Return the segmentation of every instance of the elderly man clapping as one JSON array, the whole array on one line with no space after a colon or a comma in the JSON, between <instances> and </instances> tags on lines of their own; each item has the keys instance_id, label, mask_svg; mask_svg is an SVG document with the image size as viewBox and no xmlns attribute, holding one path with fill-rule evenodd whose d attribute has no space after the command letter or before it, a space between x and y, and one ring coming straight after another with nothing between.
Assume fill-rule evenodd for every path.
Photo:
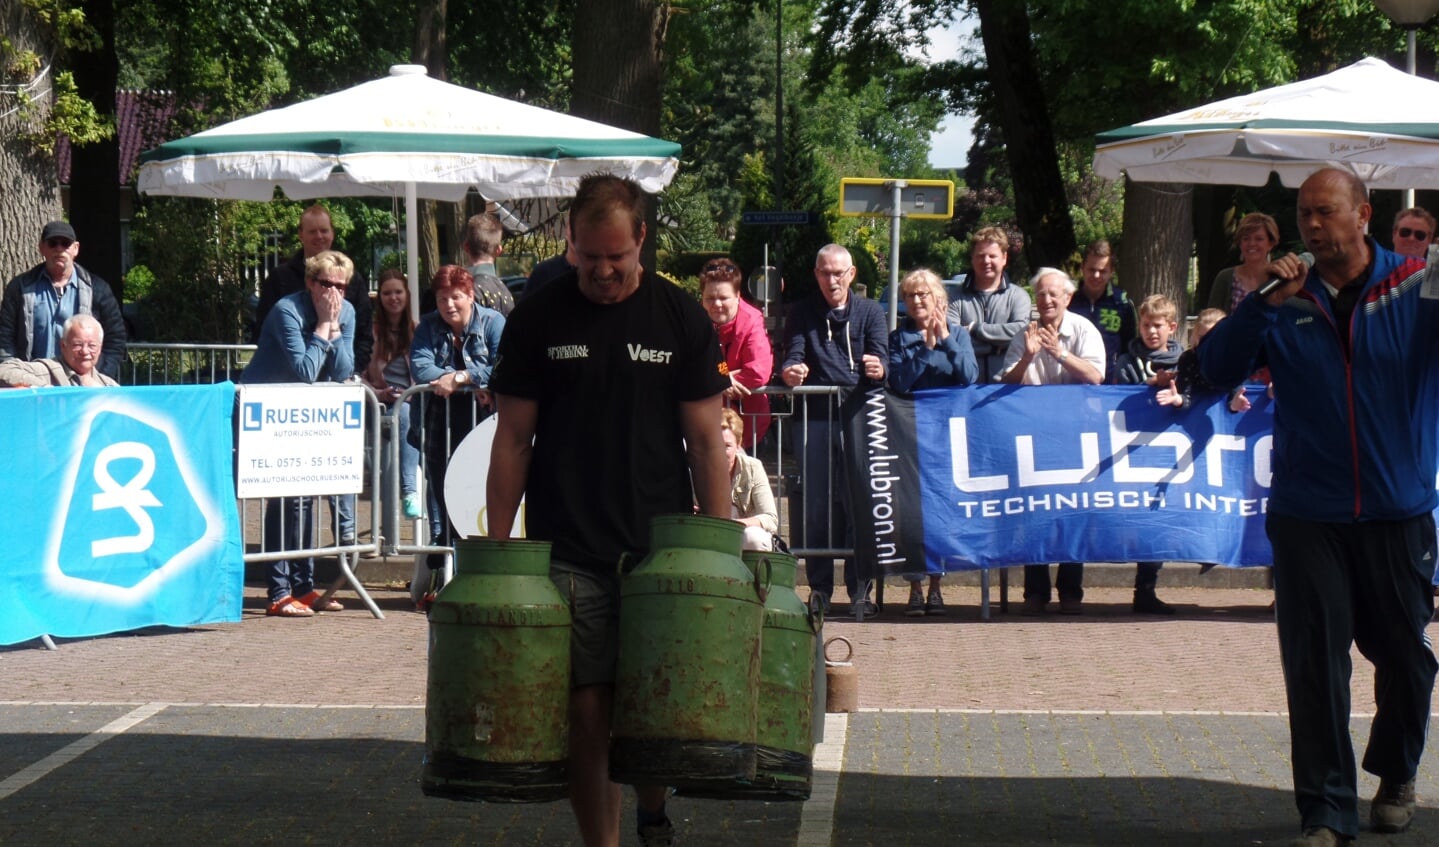
<instances>
[{"instance_id":1,"label":"elderly man clapping","mask_svg":"<svg viewBox=\"0 0 1439 847\"><path fill-rule=\"evenodd\" d=\"M63 324L60 359L41 358L32 362L15 358L0 361L0 384L12 386L29 386L33 387L64 386L102 387L119 385L114 379L96 370L104 338L104 331L98 320L87 314L76 314Z\"/></svg>"}]
</instances>

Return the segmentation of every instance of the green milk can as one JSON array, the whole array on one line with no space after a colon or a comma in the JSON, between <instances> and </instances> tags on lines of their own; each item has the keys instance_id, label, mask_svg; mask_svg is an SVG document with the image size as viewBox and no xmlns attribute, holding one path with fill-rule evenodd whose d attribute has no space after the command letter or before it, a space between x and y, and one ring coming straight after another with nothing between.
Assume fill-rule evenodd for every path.
<instances>
[{"instance_id":1,"label":"green milk can","mask_svg":"<svg viewBox=\"0 0 1439 847\"><path fill-rule=\"evenodd\" d=\"M743 559L757 574L767 567L770 577L770 589L765 604L765 619L762 636L761 663L757 732L757 773L751 789L742 795L756 799L808 800L812 785L812 717L816 635L818 624L795 591L798 562L792 555L774 552L746 552Z\"/></svg>"},{"instance_id":2,"label":"green milk can","mask_svg":"<svg viewBox=\"0 0 1439 847\"><path fill-rule=\"evenodd\" d=\"M620 783L693 788L753 779L764 586L740 559L743 526L733 521L693 515L658 516L651 521L651 553L622 581L618 661L615 681L610 762L611 779Z\"/></svg>"},{"instance_id":3,"label":"green milk can","mask_svg":"<svg viewBox=\"0 0 1439 847\"><path fill-rule=\"evenodd\" d=\"M426 748L421 788L426 795L462 800L501 802L546 802L566 797L571 616L567 603L549 578L550 546L547 542L470 539L456 542L455 578L442 589L429 610L429 650L426 713Z\"/></svg>"},{"instance_id":4,"label":"green milk can","mask_svg":"<svg viewBox=\"0 0 1439 847\"><path fill-rule=\"evenodd\" d=\"M756 770L755 779L676 792L685 796L717 799L808 800L812 786L812 715L815 678L816 634L818 622L795 592L797 561L792 555L775 552L746 551L741 555L748 569L760 576L768 575L769 583L762 634L760 683L757 709Z\"/></svg>"}]
</instances>

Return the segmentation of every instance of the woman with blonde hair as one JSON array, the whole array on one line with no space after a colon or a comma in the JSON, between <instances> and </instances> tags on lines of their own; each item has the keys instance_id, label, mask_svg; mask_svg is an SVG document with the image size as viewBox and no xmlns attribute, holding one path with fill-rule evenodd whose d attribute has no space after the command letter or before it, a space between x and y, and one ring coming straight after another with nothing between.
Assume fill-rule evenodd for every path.
<instances>
[{"instance_id":1,"label":"woman with blonde hair","mask_svg":"<svg viewBox=\"0 0 1439 847\"><path fill-rule=\"evenodd\" d=\"M744 435L744 424L740 415L731 408L722 408L721 433L725 447L731 484L732 518L744 525L743 550L772 550L774 534L778 531L778 513L767 473L761 461L746 454L740 446Z\"/></svg>"},{"instance_id":2,"label":"woman with blonde hair","mask_svg":"<svg viewBox=\"0 0 1439 847\"><path fill-rule=\"evenodd\" d=\"M979 377L979 370L969 333L956 323L949 322L947 296L939 276L929 269L917 269L907 274L900 283L899 292L906 305L907 315L889 337L888 386L895 391L907 392L919 389L969 385ZM905 614L910 616L941 615L946 613L940 588L941 573L930 573L927 598L920 588L924 573L907 573L903 576L910 584L911 590Z\"/></svg>"}]
</instances>

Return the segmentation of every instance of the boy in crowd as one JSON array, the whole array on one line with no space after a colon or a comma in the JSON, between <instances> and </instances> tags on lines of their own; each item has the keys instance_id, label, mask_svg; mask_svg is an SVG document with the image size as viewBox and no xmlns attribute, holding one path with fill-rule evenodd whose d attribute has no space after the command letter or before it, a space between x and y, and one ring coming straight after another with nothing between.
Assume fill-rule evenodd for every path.
<instances>
[{"instance_id":1,"label":"boy in crowd","mask_svg":"<svg viewBox=\"0 0 1439 847\"><path fill-rule=\"evenodd\" d=\"M1173 371L1158 373L1154 384L1159 389L1156 395L1156 402L1181 409L1191 408L1193 392L1198 391L1217 391L1202 376L1199 370L1197 352L1198 345L1213 327L1227 316L1223 310L1209 307L1198 314L1192 327L1189 349L1181 354ZM1235 389L1242 395L1242 388Z\"/></svg>"},{"instance_id":2,"label":"boy in crowd","mask_svg":"<svg viewBox=\"0 0 1439 847\"><path fill-rule=\"evenodd\" d=\"M1113 384L1156 384L1156 371L1168 371L1175 368L1183 349L1172 337L1177 327L1178 310L1173 301L1163 295L1150 295L1138 307L1138 336L1117 359L1110 380ZM1155 587L1162 562L1138 562L1132 605L1134 613L1169 615L1176 614L1174 607L1157 598Z\"/></svg>"}]
</instances>

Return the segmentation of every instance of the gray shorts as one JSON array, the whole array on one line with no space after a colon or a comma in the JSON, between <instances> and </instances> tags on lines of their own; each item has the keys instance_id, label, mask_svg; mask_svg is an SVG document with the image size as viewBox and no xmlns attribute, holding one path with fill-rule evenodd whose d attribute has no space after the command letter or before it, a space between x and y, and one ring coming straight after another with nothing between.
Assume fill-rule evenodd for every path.
<instances>
[{"instance_id":1,"label":"gray shorts","mask_svg":"<svg viewBox=\"0 0 1439 847\"><path fill-rule=\"evenodd\" d=\"M613 684L616 672L619 634L620 577L617 573L602 574L559 561L551 561L550 577L571 608L572 615L571 658L571 684L573 688L598 684Z\"/></svg>"}]
</instances>

